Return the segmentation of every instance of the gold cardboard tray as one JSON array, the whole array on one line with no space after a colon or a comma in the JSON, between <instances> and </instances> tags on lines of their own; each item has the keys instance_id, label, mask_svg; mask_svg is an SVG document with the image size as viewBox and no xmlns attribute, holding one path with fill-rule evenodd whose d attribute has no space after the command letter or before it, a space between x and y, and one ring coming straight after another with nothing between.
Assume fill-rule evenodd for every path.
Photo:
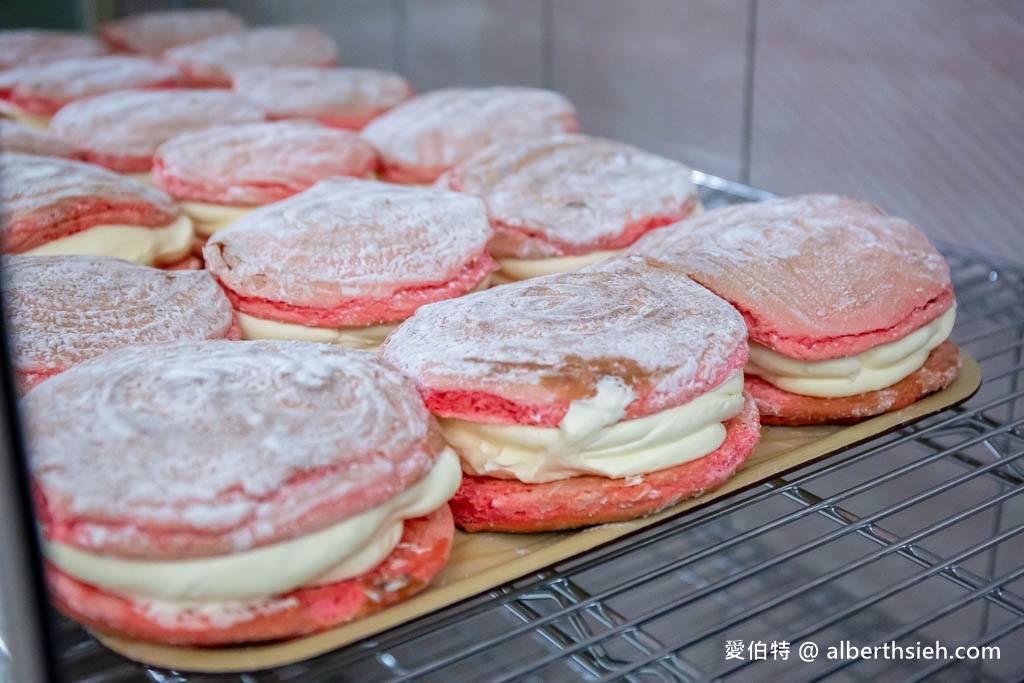
<instances>
[{"instance_id":1,"label":"gold cardboard tray","mask_svg":"<svg viewBox=\"0 0 1024 683\"><path fill-rule=\"evenodd\" d=\"M301 661L351 644L586 551L739 490L748 488L788 471L829 456L957 404L971 397L981 385L981 370L973 358L961 351L961 374L951 386L904 409L850 426L764 427L760 443L737 475L718 490L685 502L653 516L629 522L604 525L576 531L535 534L465 533L457 531L450 563L426 590L409 600L364 619L317 634L277 643L212 649L166 646L136 641L94 631L96 637L115 652L140 662L177 671L212 672L237 672L264 669Z\"/></svg>"}]
</instances>

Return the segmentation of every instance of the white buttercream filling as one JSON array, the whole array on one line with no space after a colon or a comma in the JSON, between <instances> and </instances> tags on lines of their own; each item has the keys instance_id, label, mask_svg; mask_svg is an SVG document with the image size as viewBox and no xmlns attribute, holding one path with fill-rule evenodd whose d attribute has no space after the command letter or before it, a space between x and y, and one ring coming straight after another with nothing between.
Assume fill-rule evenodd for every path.
<instances>
[{"instance_id":1,"label":"white buttercream filling","mask_svg":"<svg viewBox=\"0 0 1024 683\"><path fill-rule=\"evenodd\" d=\"M193 236L192 222L187 215L182 214L167 226L155 228L129 225L98 225L78 233L48 242L27 252L33 255L98 255L114 257L140 264L149 265L168 263L182 259L190 252Z\"/></svg>"},{"instance_id":2,"label":"white buttercream filling","mask_svg":"<svg viewBox=\"0 0 1024 683\"><path fill-rule=\"evenodd\" d=\"M577 270L591 263L620 254L624 250L605 250L577 256L557 257L542 259L520 259L510 258L496 259L500 267L496 274L500 284ZM699 200L689 218L703 213L703 205Z\"/></svg>"},{"instance_id":3,"label":"white buttercream filling","mask_svg":"<svg viewBox=\"0 0 1024 683\"><path fill-rule=\"evenodd\" d=\"M750 346L750 357L744 372L760 377L769 383L791 393L824 398L854 396L865 392L876 391L895 384L915 372L923 366L930 352L948 338L954 326L956 310L955 303L947 312L937 319L896 341L880 345L854 356L813 362L806 362L792 359L752 342Z\"/></svg>"},{"instance_id":4,"label":"white buttercream filling","mask_svg":"<svg viewBox=\"0 0 1024 683\"><path fill-rule=\"evenodd\" d=\"M512 258L496 259L500 267L497 275L507 282L529 279L557 273L574 271L586 265L618 254L622 250L611 250L609 251L599 251L577 256L557 257L545 259L516 259Z\"/></svg>"},{"instance_id":5,"label":"white buttercream filling","mask_svg":"<svg viewBox=\"0 0 1024 683\"><path fill-rule=\"evenodd\" d=\"M270 339L281 340L293 340L337 344L348 347L362 349L377 349L386 338L401 322L385 323L361 327L324 328L269 320L249 315L236 310L242 340ZM472 292L482 291L489 285L491 276L489 274Z\"/></svg>"},{"instance_id":6,"label":"white buttercream filling","mask_svg":"<svg viewBox=\"0 0 1024 683\"><path fill-rule=\"evenodd\" d=\"M558 427L542 427L487 424L448 418L439 419L445 437L462 458L463 468L469 474L516 479L529 483L541 483L583 475L596 475L618 478L658 471L700 458L716 450L725 441L726 431L723 423L739 414L744 404L742 372L735 372L715 389L684 404L652 415L621 421L634 397L633 391L618 378L605 378L599 381L597 395L574 402Z\"/></svg>"},{"instance_id":7,"label":"white buttercream filling","mask_svg":"<svg viewBox=\"0 0 1024 683\"><path fill-rule=\"evenodd\" d=\"M372 349L380 346L390 332L396 328L399 324L380 324L357 328L321 328L268 320L237 312L237 316L243 340L266 339L291 340L338 344L349 347L363 349Z\"/></svg>"},{"instance_id":8,"label":"white buttercream filling","mask_svg":"<svg viewBox=\"0 0 1024 683\"><path fill-rule=\"evenodd\" d=\"M193 219L196 234L204 237L208 237L227 227L252 211L254 207L242 207L194 201L179 201L182 210Z\"/></svg>"},{"instance_id":9,"label":"white buttercream filling","mask_svg":"<svg viewBox=\"0 0 1024 683\"><path fill-rule=\"evenodd\" d=\"M84 582L123 595L186 603L190 601L231 601L262 599L288 592L302 586L313 586L340 581L361 575L382 562L394 549L402 536L404 521L431 513L449 500L462 481L458 457L449 449L444 449L428 476L395 498L328 528L286 541L238 553L206 558L155 561L127 559L99 555L57 542L46 542L44 549L49 561L66 573Z\"/></svg>"}]
</instances>

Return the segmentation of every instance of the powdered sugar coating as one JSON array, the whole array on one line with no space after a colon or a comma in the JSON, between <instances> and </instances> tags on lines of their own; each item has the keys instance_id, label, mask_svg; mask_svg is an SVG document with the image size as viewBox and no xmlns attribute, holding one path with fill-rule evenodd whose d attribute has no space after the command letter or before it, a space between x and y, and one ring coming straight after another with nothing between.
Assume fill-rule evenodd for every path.
<instances>
[{"instance_id":1,"label":"powdered sugar coating","mask_svg":"<svg viewBox=\"0 0 1024 683\"><path fill-rule=\"evenodd\" d=\"M680 266L694 278L739 308L745 314L753 340L800 360L818 360L853 355L883 342L895 340L944 314L953 303L949 267L927 238L907 221L887 215L879 208L864 201L833 195L816 194L723 208L652 233L637 243L632 251Z\"/></svg>"},{"instance_id":2,"label":"powdered sugar coating","mask_svg":"<svg viewBox=\"0 0 1024 683\"><path fill-rule=\"evenodd\" d=\"M543 89L520 87L491 87L474 89L454 88L433 91L416 97L374 120L362 132L377 148L386 164L403 165L436 169L432 180L449 167L468 158L471 154L495 141L544 136L559 133L573 132L577 129L576 112L571 103L561 94Z\"/></svg>"},{"instance_id":3,"label":"powdered sugar coating","mask_svg":"<svg viewBox=\"0 0 1024 683\"><path fill-rule=\"evenodd\" d=\"M746 329L741 317L732 307L674 269L640 257L623 257L597 263L580 270L513 283L453 300L425 306L389 336L381 350L382 356L414 378L421 392L479 392L534 406L556 405L562 409L552 414L542 410L521 423L557 423L572 400L596 394L598 382L605 377L618 377L638 395L627 415L649 414L682 404L716 386L746 362Z\"/></svg>"},{"instance_id":4,"label":"powdered sugar coating","mask_svg":"<svg viewBox=\"0 0 1024 683\"><path fill-rule=\"evenodd\" d=\"M12 102L30 113L52 115L65 104L83 98L127 89L175 85L179 82L180 74L174 67L145 57L118 55L83 57L37 64L30 64L0 72L0 98Z\"/></svg>"},{"instance_id":5,"label":"powdered sugar coating","mask_svg":"<svg viewBox=\"0 0 1024 683\"><path fill-rule=\"evenodd\" d=\"M267 122L210 128L178 135L159 146L154 158L154 180L158 186L180 199L235 205L259 205L286 198L310 187L318 181L335 176L364 176L373 171L376 161L376 153L371 144L355 133L328 128L309 121L285 121L273 123Z\"/></svg>"},{"instance_id":6,"label":"powdered sugar coating","mask_svg":"<svg viewBox=\"0 0 1024 683\"><path fill-rule=\"evenodd\" d=\"M234 94L221 90L169 90L165 91L131 91L119 92L75 102L59 111L52 119L50 127L54 134L84 149L97 161L120 170L148 170L152 156L160 144L178 134L221 125L245 123L264 120L264 113L259 108ZM117 159L122 158L143 158L145 168L118 168Z\"/></svg>"},{"instance_id":7,"label":"powdered sugar coating","mask_svg":"<svg viewBox=\"0 0 1024 683\"><path fill-rule=\"evenodd\" d=\"M329 125L331 120L349 120L364 123L408 99L413 93L407 80L397 73L372 69L341 68L323 69L304 67L254 67L238 70L233 75L233 90L266 110L270 118L317 117Z\"/></svg>"},{"instance_id":8,"label":"powdered sugar coating","mask_svg":"<svg viewBox=\"0 0 1024 683\"><path fill-rule=\"evenodd\" d=\"M10 119L0 118L0 151L75 159L82 159L82 152L74 146L45 131L31 128L22 125Z\"/></svg>"},{"instance_id":9,"label":"powdered sugar coating","mask_svg":"<svg viewBox=\"0 0 1024 683\"><path fill-rule=\"evenodd\" d=\"M40 515L49 539L125 557L165 558L207 556L238 551L298 536L338 523L397 495L427 476L444 444L409 380L368 352L315 343L205 341L126 347L79 365L35 387L23 400L33 476L44 503Z\"/></svg>"},{"instance_id":10,"label":"powdered sugar coating","mask_svg":"<svg viewBox=\"0 0 1024 683\"><path fill-rule=\"evenodd\" d=\"M163 57L181 68L190 81L201 84L230 86L232 76L235 70L255 66L300 66L323 67L338 64L338 51L333 39L323 31L313 26L294 25L253 28L243 31L215 37L168 50Z\"/></svg>"},{"instance_id":11,"label":"powdered sugar coating","mask_svg":"<svg viewBox=\"0 0 1024 683\"><path fill-rule=\"evenodd\" d=\"M478 152L450 172L450 187L483 198L498 236L490 248L493 256L532 259L584 253L597 249L627 246L619 243L630 225L660 217L671 223L685 207L695 206L696 188L691 179L691 170L682 164L615 141L580 135L558 135L526 141L501 141Z\"/></svg>"},{"instance_id":12,"label":"powdered sugar coating","mask_svg":"<svg viewBox=\"0 0 1024 683\"><path fill-rule=\"evenodd\" d=\"M155 227L170 224L181 212L170 197L161 191L138 181L93 165L59 158L3 152L0 156L0 221L3 253L20 253L51 240L81 231L98 224L122 224Z\"/></svg>"},{"instance_id":13,"label":"powdered sugar coating","mask_svg":"<svg viewBox=\"0 0 1024 683\"><path fill-rule=\"evenodd\" d=\"M33 29L0 30L0 71L32 63L41 63L78 57L99 56L108 51L101 41L91 35L76 32Z\"/></svg>"},{"instance_id":14,"label":"powdered sugar coating","mask_svg":"<svg viewBox=\"0 0 1024 683\"><path fill-rule=\"evenodd\" d=\"M97 32L102 39L118 50L158 57L167 49L195 42L215 36L241 31L246 27L244 20L236 14L222 9L206 8L194 8L147 12L126 17L100 25Z\"/></svg>"},{"instance_id":15,"label":"powdered sugar coating","mask_svg":"<svg viewBox=\"0 0 1024 683\"><path fill-rule=\"evenodd\" d=\"M356 299L389 297L404 289L448 282L481 257L492 234L482 202L474 197L437 189L400 186L377 182L337 178L326 180L293 197L253 211L210 239L204 251L208 269L226 288L240 295L298 306L328 308ZM478 283L471 283L459 294L471 289Z\"/></svg>"},{"instance_id":16,"label":"powdered sugar coating","mask_svg":"<svg viewBox=\"0 0 1024 683\"><path fill-rule=\"evenodd\" d=\"M64 371L71 366L127 344L226 338L233 329L233 313L230 303L210 275L201 271L165 271L112 258L96 256L13 256L4 258L3 268L15 367L17 371L47 374Z\"/></svg>"}]
</instances>

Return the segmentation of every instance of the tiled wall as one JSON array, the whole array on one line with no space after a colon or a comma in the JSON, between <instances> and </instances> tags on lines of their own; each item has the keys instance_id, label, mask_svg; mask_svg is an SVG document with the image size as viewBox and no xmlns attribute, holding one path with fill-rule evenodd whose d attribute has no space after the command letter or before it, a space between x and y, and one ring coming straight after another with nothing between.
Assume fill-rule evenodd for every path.
<instances>
[{"instance_id":1,"label":"tiled wall","mask_svg":"<svg viewBox=\"0 0 1024 683\"><path fill-rule=\"evenodd\" d=\"M1014 0L863 0L852 2L805 0L239 0L221 2L201 0L190 4L224 5L241 12L253 23L300 21L317 24L337 36L345 64L393 68L406 73L419 91L445 86L503 83L543 85L566 92L578 106L584 131L622 139L687 162L705 171L786 193L829 190L861 195L913 220L933 236L970 245L1002 259L1024 264L1024 3ZM164 4L156 0L120 0L123 9Z\"/></svg>"}]
</instances>

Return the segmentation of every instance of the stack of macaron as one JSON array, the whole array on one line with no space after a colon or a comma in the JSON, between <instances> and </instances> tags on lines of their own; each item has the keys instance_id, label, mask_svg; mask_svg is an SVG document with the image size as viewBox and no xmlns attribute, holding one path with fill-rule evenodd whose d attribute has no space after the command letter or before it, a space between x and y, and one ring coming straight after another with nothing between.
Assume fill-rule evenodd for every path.
<instances>
[{"instance_id":1,"label":"stack of macaron","mask_svg":"<svg viewBox=\"0 0 1024 683\"><path fill-rule=\"evenodd\" d=\"M406 187L373 181L338 178L322 181L300 194L255 210L212 236L203 250L206 268L224 288L237 310L243 338L295 339L336 343L361 348L376 348L393 328L425 304L460 296L487 285L488 276L496 267L486 248L492 234L482 201L467 195L434 188Z\"/></svg>"},{"instance_id":2,"label":"stack of macaron","mask_svg":"<svg viewBox=\"0 0 1024 683\"><path fill-rule=\"evenodd\" d=\"M248 27L224 9L156 11L103 24L97 37L57 32L0 31L0 114L49 129L46 133L0 119L0 249L16 379L21 391L49 585L57 607L92 628L150 642L209 646L291 639L369 615L421 591L446 565L457 525L467 532L546 532L637 519L724 485L752 454L764 426L851 422L899 409L952 383L959 370L959 352L948 340L957 309L947 263L917 228L862 201L828 194L703 211L690 168L621 142L579 134L576 109L561 93L530 87L447 88L415 95L409 81L392 72L341 67L335 41L315 26Z\"/></svg>"},{"instance_id":3,"label":"stack of macaron","mask_svg":"<svg viewBox=\"0 0 1024 683\"><path fill-rule=\"evenodd\" d=\"M0 156L0 252L8 254L58 255L86 254L111 256L142 264L174 269L198 267L198 260L190 254L194 235L191 221L167 194L138 181L94 165L60 158L3 152Z\"/></svg>"},{"instance_id":4,"label":"stack of macaron","mask_svg":"<svg viewBox=\"0 0 1024 683\"><path fill-rule=\"evenodd\" d=\"M889 215L867 202L833 195L809 195L724 208L651 234L634 246L633 251L682 269L686 274L735 306L746 319L750 338L750 359L746 368L746 389L754 396L764 423L794 425L828 422L853 422L904 407L949 385L959 373L959 352L948 339L954 325L956 306L948 265L927 238L907 221Z\"/></svg>"}]
</instances>

